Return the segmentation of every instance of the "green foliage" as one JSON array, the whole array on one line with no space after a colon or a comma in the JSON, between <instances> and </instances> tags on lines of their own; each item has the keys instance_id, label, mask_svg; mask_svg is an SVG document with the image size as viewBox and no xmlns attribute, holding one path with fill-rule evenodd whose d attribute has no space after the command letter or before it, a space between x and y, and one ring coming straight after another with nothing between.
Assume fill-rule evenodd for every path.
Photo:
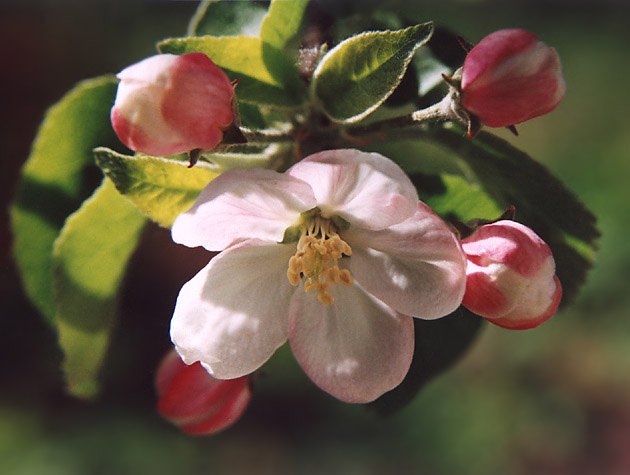
<instances>
[{"instance_id":1,"label":"green foliage","mask_svg":"<svg viewBox=\"0 0 630 475\"><path fill-rule=\"evenodd\" d=\"M488 218L499 217L504 210L497 205L479 185L469 183L464 177L446 174L440 175L425 175L417 174L411 176L412 180L417 187L420 198L445 220L457 219L465 222L479 217Z\"/></svg>"},{"instance_id":2,"label":"green foliage","mask_svg":"<svg viewBox=\"0 0 630 475\"><path fill-rule=\"evenodd\" d=\"M63 370L66 377L68 392L79 397L93 397L97 391L96 378L106 352L112 326L115 321L118 291L129 259L138 242L145 220L135 207L120 195L110 181L105 179L103 183L81 207L68 218L54 246L53 263L53 282L56 307L56 321L59 337L59 342L64 354Z\"/></svg>"},{"instance_id":3,"label":"green foliage","mask_svg":"<svg viewBox=\"0 0 630 475\"><path fill-rule=\"evenodd\" d=\"M188 26L188 36L202 36L206 35L221 36L236 36L240 35L253 36L258 36L266 11L262 2L228 1L213 0L215 1L202 1L198 7Z\"/></svg>"},{"instance_id":4,"label":"green foliage","mask_svg":"<svg viewBox=\"0 0 630 475\"><path fill-rule=\"evenodd\" d=\"M198 51L210 57L212 61L224 70L231 80L240 80L236 90L239 101L286 108L300 106L304 100L304 89L295 66L283 52L257 38L244 36L232 37L221 37L205 36L191 38L169 39L159 43L158 48L162 53L183 54Z\"/></svg>"},{"instance_id":5,"label":"green foliage","mask_svg":"<svg viewBox=\"0 0 630 475\"><path fill-rule=\"evenodd\" d=\"M427 50L423 49L416 54L412 63L418 82L417 98L423 96L428 93L434 88L444 83L442 74L450 75L453 71L438 60L432 55L428 54Z\"/></svg>"},{"instance_id":6,"label":"green foliage","mask_svg":"<svg viewBox=\"0 0 630 475\"><path fill-rule=\"evenodd\" d=\"M272 0L268 13L263 20L260 32L260 38L263 42L281 50L284 49L288 41L296 35L302 23L304 12L308 3L307 0Z\"/></svg>"},{"instance_id":7,"label":"green foliage","mask_svg":"<svg viewBox=\"0 0 630 475\"><path fill-rule=\"evenodd\" d=\"M238 105L238 111L241 123L244 126L253 129L264 129L266 126L266 122L265 118L257 105L243 102Z\"/></svg>"},{"instance_id":8,"label":"green foliage","mask_svg":"<svg viewBox=\"0 0 630 475\"><path fill-rule=\"evenodd\" d=\"M140 211L154 221L165 227L170 227L176 216L190 207L200 192L218 173L210 169L206 163L201 162L189 169L186 162L164 158L141 155L135 156L127 156L105 148L99 148L94 151L96 161L107 177L111 179L117 190L137 206Z\"/></svg>"},{"instance_id":9,"label":"green foliage","mask_svg":"<svg viewBox=\"0 0 630 475\"><path fill-rule=\"evenodd\" d=\"M377 108L389 97L400 82L417 48L427 42L431 36L433 28L432 23L425 23L401 30L391 31L378 31L359 34L344 41L331 50L323 59L315 71L312 86L313 95L320 102L325 113L334 121L349 123L359 121Z\"/></svg>"},{"instance_id":10,"label":"green foliage","mask_svg":"<svg viewBox=\"0 0 630 475\"><path fill-rule=\"evenodd\" d=\"M117 80L113 77L107 76L81 82L48 111L39 130L30 155L24 167L15 202L11 208L11 216L14 239L14 255L27 295L49 322L53 321L55 313L51 281L53 244L67 216L79 207L82 200L92 192L83 180L86 170L93 165L92 150L95 146L113 143L115 137L109 122L109 112L114 101Z\"/></svg>"},{"instance_id":11,"label":"green foliage","mask_svg":"<svg viewBox=\"0 0 630 475\"><path fill-rule=\"evenodd\" d=\"M563 284L563 304L565 305L575 297L591 266L595 250L595 241L599 236L594 215L581 203L579 199L543 166L505 141L491 134L483 132L473 140L466 139L464 128L460 124L432 129L431 137L457 154L475 174L488 195L504 210L511 205L516 206L516 220L529 226L547 242L553 252L556 263L558 277ZM478 217L494 219L496 215Z\"/></svg>"}]
</instances>

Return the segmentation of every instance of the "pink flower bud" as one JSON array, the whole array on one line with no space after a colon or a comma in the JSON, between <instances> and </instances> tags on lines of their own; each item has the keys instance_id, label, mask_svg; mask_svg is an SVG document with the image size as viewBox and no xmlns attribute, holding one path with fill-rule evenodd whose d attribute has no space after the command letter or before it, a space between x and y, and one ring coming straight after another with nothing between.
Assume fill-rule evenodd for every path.
<instances>
[{"instance_id":1,"label":"pink flower bud","mask_svg":"<svg viewBox=\"0 0 630 475\"><path fill-rule=\"evenodd\" d=\"M469 51L463 66L461 89L463 107L478 118L482 124L493 127L500 127L513 125L549 112L557 106L565 94L566 86L563 76L560 61L555 50L542 43L536 35L521 29L506 29L491 33Z\"/></svg>"},{"instance_id":2,"label":"pink flower bud","mask_svg":"<svg viewBox=\"0 0 630 475\"><path fill-rule=\"evenodd\" d=\"M560 302L562 291L560 282L555 274L555 262L547 244L529 228L513 221L503 220L482 226L471 235L462 240L462 247L468 261L467 270L466 292L462 303L466 308L499 326L510 329L527 329L535 327L547 320L554 314Z\"/></svg>"},{"instance_id":3,"label":"pink flower bud","mask_svg":"<svg viewBox=\"0 0 630 475\"><path fill-rule=\"evenodd\" d=\"M155 380L156 387L159 398L157 406L158 412L166 419L177 425L182 431L192 435L208 435L221 431L236 422L244 412L251 398L251 391L249 381L249 375L230 380L220 380L213 377L207 372L199 362L187 366L175 351L170 351L159 366Z\"/></svg>"},{"instance_id":4,"label":"pink flower bud","mask_svg":"<svg viewBox=\"0 0 630 475\"><path fill-rule=\"evenodd\" d=\"M122 142L132 150L152 155L171 155L197 149L212 149L223 140L223 131L233 123L232 103L234 95L234 89L227 76L203 53L190 53L181 56L166 54L152 56L126 68L117 75L120 81L114 106L111 111L111 122L116 133Z\"/></svg>"}]
</instances>

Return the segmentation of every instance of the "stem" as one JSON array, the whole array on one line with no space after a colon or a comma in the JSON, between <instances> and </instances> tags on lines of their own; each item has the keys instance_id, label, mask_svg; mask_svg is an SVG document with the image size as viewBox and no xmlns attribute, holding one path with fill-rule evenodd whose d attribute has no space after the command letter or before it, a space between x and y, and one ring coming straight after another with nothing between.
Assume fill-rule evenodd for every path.
<instances>
[{"instance_id":1,"label":"stem","mask_svg":"<svg viewBox=\"0 0 630 475\"><path fill-rule=\"evenodd\" d=\"M439 102L425 109L414 111L413 113L403 116L377 121L370 124L349 126L344 129L345 133L353 137L362 138L372 135L378 135L386 132L392 129L398 129L416 126L430 122L437 123L454 119L455 116L451 108L451 97L450 93Z\"/></svg>"},{"instance_id":2,"label":"stem","mask_svg":"<svg viewBox=\"0 0 630 475\"><path fill-rule=\"evenodd\" d=\"M263 144L267 143L288 142L292 142L296 139L292 133L284 132L276 129L254 130L241 126L240 129L243 134L246 138L248 143L259 143Z\"/></svg>"},{"instance_id":3,"label":"stem","mask_svg":"<svg viewBox=\"0 0 630 475\"><path fill-rule=\"evenodd\" d=\"M450 93L439 102L427 108L402 116L381 120L366 124L362 124L321 128L314 128L308 136L322 140L330 139L336 137L341 137L350 141L363 139L372 140L386 138L393 132L395 136L400 130L425 124L443 122L449 120L461 120L453 110L453 100ZM255 130L240 126L240 130L246 138L248 143L256 143L261 144L287 142L293 142L297 140L295 129L288 131L283 131L275 129Z\"/></svg>"}]
</instances>

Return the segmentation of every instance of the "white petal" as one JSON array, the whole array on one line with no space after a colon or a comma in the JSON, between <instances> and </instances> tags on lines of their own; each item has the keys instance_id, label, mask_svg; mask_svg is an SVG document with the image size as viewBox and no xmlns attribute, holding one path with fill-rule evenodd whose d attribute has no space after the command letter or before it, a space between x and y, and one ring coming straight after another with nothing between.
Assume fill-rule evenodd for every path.
<instances>
[{"instance_id":1,"label":"white petal","mask_svg":"<svg viewBox=\"0 0 630 475\"><path fill-rule=\"evenodd\" d=\"M400 384L408 370L413 356L414 342L413 318L397 313L355 285L347 288L336 284L331 290L335 299L334 303L326 306L319 303L314 292L306 293L302 291L296 292L290 306L289 325L289 338L294 355L306 373L320 388L343 401L354 403L370 402Z\"/></svg>"},{"instance_id":2,"label":"white petal","mask_svg":"<svg viewBox=\"0 0 630 475\"><path fill-rule=\"evenodd\" d=\"M315 207L315 198L309 185L302 181L274 171L265 169L233 169L223 173L208 184L190 209L177 217L172 228L172 237L175 242L191 247L202 246L210 251L222 250L235 243L251 238L277 242L282 240L285 229L298 221L300 213Z\"/></svg>"},{"instance_id":3,"label":"white petal","mask_svg":"<svg viewBox=\"0 0 630 475\"><path fill-rule=\"evenodd\" d=\"M213 258L207 266L181 288L171 324L171 338L182 358L188 365L199 360L218 379L230 379L248 374L260 367L287 338L287 320L290 299L295 290L289 283L286 274L288 260L295 250L295 246L248 240L225 251Z\"/></svg>"},{"instance_id":4,"label":"white petal","mask_svg":"<svg viewBox=\"0 0 630 475\"><path fill-rule=\"evenodd\" d=\"M117 74L117 78L124 81L135 81L158 85L162 86L166 86L169 76L169 71L177 61L179 55L167 54L159 54L144 59L125 68Z\"/></svg>"},{"instance_id":5,"label":"white petal","mask_svg":"<svg viewBox=\"0 0 630 475\"><path fill-rule=\"evenodd\" d=\"M377 153L368 153L350 149L341 149L322 152L309 156L285 172L310 184L314 191L318 206L322 211L324 217L338 215L354 225L369 229L382 229L401 222L414 213L418 199L417 191L405 173L391 160Z\"/></svg>"},{"instance_id":6,"label":"white petal","mask_svg":"<svg viewBox=\"0 0 630 475\"><path fill-rule=\"evenodd\" d=\"M458 240L441 219L427 206L420 202L414 216L400 224L381 231L372 231L360 229L351 226L342 236L352 248L352 255L348 260L348 266L355 280L369 292L399 312L424 319L432 319L444 316L455 310L461 303L465 290L466 260Z\"/></svg>"}]
</instances>

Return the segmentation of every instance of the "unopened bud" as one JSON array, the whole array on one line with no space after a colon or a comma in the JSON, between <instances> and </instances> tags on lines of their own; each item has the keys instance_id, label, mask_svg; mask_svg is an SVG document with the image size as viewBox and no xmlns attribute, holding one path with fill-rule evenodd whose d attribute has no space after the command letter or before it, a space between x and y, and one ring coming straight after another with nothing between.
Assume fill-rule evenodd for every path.
<instances>
[{"instance_id":1,"label":"unopened bud","mask_svg":"<svg viewBox=\"0 0 630 475\"><path fill-rule=\"evenodd\" d=\"M199 362L187 366L175 351L170 351L162 361L157 372L155 382L159 400L157 406L158 411L164 418L177 425L183 432L193 435L209 435L220 431L234 424L241 416L245 410L251 398L249 375L230 380L220 380L213 377L207 372Z\"/></svg>"},{"instance_id":2,"label":"unopened bud","mask_svg":"<svg viewBox=\"0 0 630 475\"><path fill-rule=\"evenodd\" d=\"M181 56L166 54L152 56L126 68L117 75L120 81L114 106L111 111L111 122L116 133L122 142L132 150L151 155L170 155L187 152L194 149L212 149L222 142L224 131L233 123L234 117L232 106L234 89L225 73L203 53L190 53Z\"/></svg>"},{"instance_id":3,"label":"unopened bud","mask_svg":"<svg viewBox=\"0 0 630 475\"><path fill-rule=\"evenodd\" d=\"M491 224L483 225L468 237L462 240L462 247L467 259L467 272L466 291L462 303L466 308L499 326L510 329L529 329L539 325L550 318L556 311L562 295L561 285L555 273L555 262L547 244L528 227L509 220L503 220Z\"/></svg>"},{"instance_id":4,"label":"unopened bud","mask_svg":"<svg viewBox=\"0 0 630 475\"><path fill-rule=\"evenodd\" d=\"M521 29L504 29L488 35L469 51L464 62L461 81L461 98L463 107L484 125L495 127L511 126L550 112L557 106L564 96L566 88L559 59L556 51L540 41L536 35Z\"/></svg>"}]
</instances>

